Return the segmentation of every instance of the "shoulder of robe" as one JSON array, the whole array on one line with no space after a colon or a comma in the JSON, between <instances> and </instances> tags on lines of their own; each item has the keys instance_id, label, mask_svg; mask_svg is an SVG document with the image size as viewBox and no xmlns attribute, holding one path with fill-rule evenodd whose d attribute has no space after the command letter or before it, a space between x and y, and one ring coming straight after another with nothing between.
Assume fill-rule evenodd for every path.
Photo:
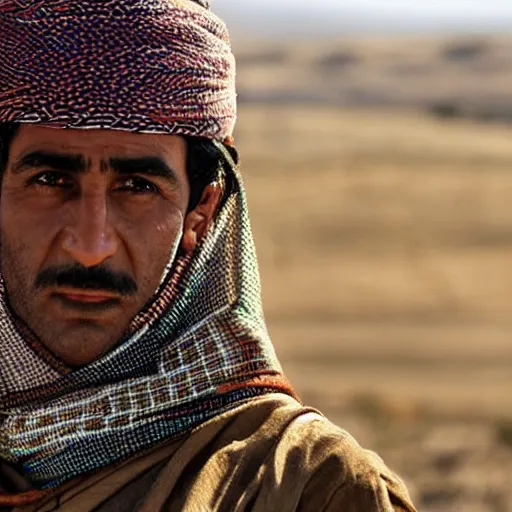
<instances>
[{"instance_id":1,"label":"shoulder of robe","mask_svg":"<svg viewBox=\"0 0 512 512\"><path fill-rule=\"evenodd\" d=\"M194 482L181 479L181 483L190 490L189 499L198 494L208 505L204 510L229 510L316 512L322 511L365 512L416 512L405 485L384 463L378 455L361 447L350 434L330 422L318 411L303 406L293 399L284 395L273 395L254 400L242 407L234 415L232 411L225 416L225 425L219 429L219 422L212 438L204 444L199 440L209 429L200 429L190 440L195 447L199 445L208 446L201 456L193 457L195 464L187 466L182 473L190 476ZM183 503L181 510L199 510L200 506L187 508Z\"/></svg>"},{"instance_id":2,"label":"shoulder of robe","mask_svg":"<svg viewBox=\"0 0 512 512\"><path fill-rule=\"evenodd\" d=\"M286 480L286 472L302 474L303 489L301 499L302 503L312 503L322 494L327 498L324 510L354 512L358 511L377 512L416 512L404 482L384 464L383 460L375 453L362 448L348 432L336 426L317 411L303 408L303 413L292 420L282 433L275 452L275 462L282 465L281 477Z\"/></svg>"},{"instance_id":3,"label":"shoulder of robe","mask_svg":"<svg viewBox=\"0 0 512 512\"><path fill-rule=\"evenodd\" d=\"M317 410L303 406L289 397L277 396L265 401L255 402L253 408L246 411L248 417L257 415L258 410L266 409L265 420L242 444L249 453L262 449L267 455L261 467L262 473L261 484L271 495L273 491L281 495L273 497L278 501L283 495L288 502L296 500L296 510L332 510L376 512L414 512L415 510L403 481L389 469L376 453L363 449L349 433L330 422ZM249 421L253 425L260 423Z\"/></svg>"},{"instance_id":4,"label":"shoulder of robe","mask_svg":"<svg viewBox=\"0 0 512 512\"><path fill-rule=\"evenodd\" d=\"M292 398L278 393L254 399L217 417L194 431L180 446L159 474L140 511L147 512L179 510L189 512L205 511L300 512L415 512L405 486L401 480L385 466L384 462L374 453L363 449L348 433L330 422L318 411L303 406Z\"/></svg>"}]
</instances>

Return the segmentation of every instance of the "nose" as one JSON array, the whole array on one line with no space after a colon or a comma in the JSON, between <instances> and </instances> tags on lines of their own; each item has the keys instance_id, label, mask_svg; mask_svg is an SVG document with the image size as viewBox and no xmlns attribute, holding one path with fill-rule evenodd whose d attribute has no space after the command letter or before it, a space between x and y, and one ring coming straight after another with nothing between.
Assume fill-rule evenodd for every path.
<instances>
[{"instance_id":1,"label":"nose","mask_svg":"<svg viewBox=\"0 0 512 512\"><path fill-rule=\"evenodd\" d=\"M109 221L107 198L101 192L93 192L76 199L70 206L71 211L68 222L63 229L62 248L74 261L86 267L97 266L116 254L118 247L118 242L115 232Z\"/></svg>"}]
</instances>

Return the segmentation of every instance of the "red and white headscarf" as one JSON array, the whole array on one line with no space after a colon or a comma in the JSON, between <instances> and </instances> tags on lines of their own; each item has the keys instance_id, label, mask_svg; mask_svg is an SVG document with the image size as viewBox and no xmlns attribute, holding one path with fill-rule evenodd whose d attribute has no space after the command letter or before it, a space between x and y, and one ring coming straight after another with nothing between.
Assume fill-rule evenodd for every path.
<instances>
[{"instance_id":1,"label":"red and white headscarf","mask_svg":"<svg viewBox=\"0 0 512 512\"><path fill-rule=\"evenodd\" d=\"M178 0L0 0L0 120L42 124L63 128L106 128L151 133L183 134L210 138L225 142L230 140L236 119L235 62L231 49L228 31L224 23L208 9L205 1Z\"/></svg>"}]
</instances>

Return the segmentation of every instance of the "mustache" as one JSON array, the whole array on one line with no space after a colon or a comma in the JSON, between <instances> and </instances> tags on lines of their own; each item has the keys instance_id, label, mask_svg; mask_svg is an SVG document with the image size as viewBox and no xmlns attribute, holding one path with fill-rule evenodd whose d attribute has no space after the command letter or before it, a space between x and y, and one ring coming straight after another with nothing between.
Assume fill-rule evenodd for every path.
<instances>
[{"instance_id":1,"label":"mustache","mask_svg":"<svg viewBox=\"0 0 512 512\"><path fill-rule=\"evenodd\" d=\"M36 288L54 287L68 287L80 289L97 290L106 291L118 294L122 296L131 296L137 293L137 283L128 275L121 272L115 272L103 265L99 265L91 267L85 267L78 264L59 267L49 267L41 271L36 278Z\"/></svg>"}]
</instances>

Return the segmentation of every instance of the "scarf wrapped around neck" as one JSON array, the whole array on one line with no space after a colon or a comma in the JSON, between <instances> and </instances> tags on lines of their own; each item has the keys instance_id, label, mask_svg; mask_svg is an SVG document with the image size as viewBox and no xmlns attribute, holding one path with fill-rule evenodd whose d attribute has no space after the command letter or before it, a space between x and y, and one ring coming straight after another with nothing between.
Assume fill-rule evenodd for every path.
<instances>
[{"instance_id":1,"label":"scarf wrapped around neck","mask_svg":"<svg viewBox=\"0 0 512 512\"><path fill-rule=\"evenodd\" d=\"M0 290L0 340L3 420L0 426L0 457L20 466L24 474L38 487L55 486L73 477L126 458L159 442L185 433L243 400L268 392L294 393L282 372L269 338L262 314L258 273L245 198L239 174L232 170L236 187L223 204L212 227L192 257L177 259L166 280L150 306L133 320L132 333L120 346L100 359L80 369L71 371L52 361L22 336L5 303L5 289Z\"/></svg>"},{"instance_id":2,"label":"scarf wrapped around neck","mask_svg":"<svg viewBox=\"0 0 512 512\"><path fill-rule=\"evenodd\" d=\"M230 141L235 118L234 65L224 25L202 3L189 0L55 0L23 1L0 0L0 120L42 124L56 128L103 128L141 132L197 135L212 139L224 158L218 179L224 183L225 193L212 225L192 255L177 257L152 301L133 319L128 335L114 350L84 367L72 370L54 358L15 319L9 308L4 284L0 281L0 457L18 467L37 489L53 488L74 477L127 458L162 441L182 436L206 421L252 397L273 392L294 393L282 371L268 335L261 306L259 276L242 179L229 152L220 141Z\"/></svg>"}]
</instances>

